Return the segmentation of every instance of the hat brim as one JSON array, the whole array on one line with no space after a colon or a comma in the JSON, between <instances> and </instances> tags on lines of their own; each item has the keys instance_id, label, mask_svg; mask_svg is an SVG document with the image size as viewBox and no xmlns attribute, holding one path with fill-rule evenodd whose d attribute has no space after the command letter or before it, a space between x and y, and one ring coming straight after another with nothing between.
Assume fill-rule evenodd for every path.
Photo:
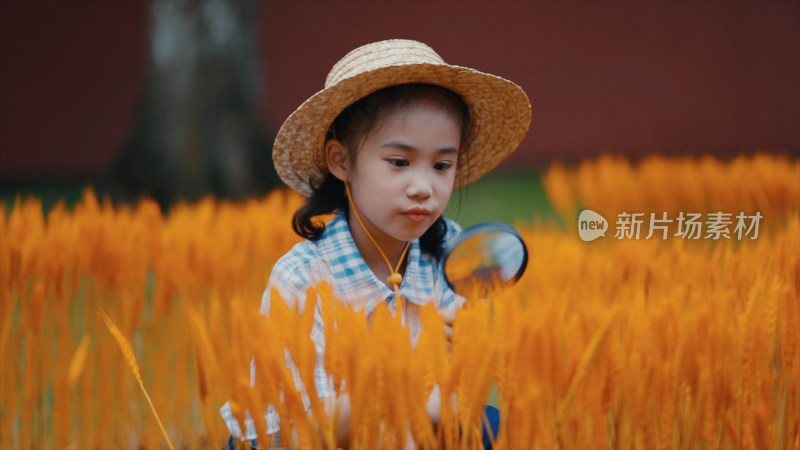
<instances>
[{"instance_id":1,"label":"hat brim","mask_svg":"<svg viewBox=\"0 0 800 450\"><path fill-rule=\"evenodd\" d=\"M286 184L306 197L312 194L311 182L319 186L328 172L324 150L326 135L331 123L345 108L371 93L390 86L414 83L421 83L442 86L460 95L469 107L472 121L472 129L467 146L469 164L457 173L454 188L458 188L478 179L506 159L517 147L528 131L531 119L531 107L527 96L519 86L503 78L462 67L443 64L407 64L384 67L360 73L314 94L286 119L277 136L273 149L273 159L277 173Z\"/></svg>"}]
</instances>

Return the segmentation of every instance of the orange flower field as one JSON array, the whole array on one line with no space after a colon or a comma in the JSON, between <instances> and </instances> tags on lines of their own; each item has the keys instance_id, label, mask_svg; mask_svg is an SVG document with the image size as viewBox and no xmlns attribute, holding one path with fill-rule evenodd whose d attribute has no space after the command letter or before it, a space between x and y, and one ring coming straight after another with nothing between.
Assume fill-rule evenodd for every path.
<instances>
[{"instance_id":1,"label":"orange flower field","mask_svg":"<svg viewBox=\"0 0 800 450\"><path fill-rule=\"evenodd\" d=\"M527 272L515 287L486 300L470 299L456 316L452 348L447 350L441 319L432 307L423 310L423 332L415 348L397 319L380 306L370 319L338 303L327 286L317 286L326 332L325 368L337 384L344 379L352 404L351 430L355 448L397 448L410 436L421 448L479 448L481 413L495 385L502 422L497 448L693 448L800 449L800 161L777 156L759 155L730 160L652 157L635 164L608 156L572 167L554 165L542 177L553 207L564 217L564 227L523 220L516 224L530 252ZM336 416L328 416L314 394L307 412L282 359L287 348L307 386L313 386L314 348L309 336L314 308L297 312L275 301L269 318L257 314L272 264L298 241L289 220L302 199L282 191L239 204L208 199L175 207L165 216L152 200L117 209L88 191L74 209L58 205L44 215L37 199L19 200L0 217L0 448L221 448L229 436L218 410L229 399L238 418L274 403L284 423L293 423L295 436L284 426L282 440L300 448L332 447ZM714 212L732 213L729 237L688 239L676 235L677 221L670 222L669 238L646 238L650 212L676 219L681 212L707 214ZM607 235L589 243L578 238L578 213L589 208L609 219ZM615 238L614 221L620 213L645 212L640 238ZM435 383L447 399L437 428L428 421L424 402ZM752 215L761 214L758 235L736 236L737 214ZM250 359L257 363L255 387L250 387ZM266 423L255 414L260 436L265 436Z\"/></svg>"}]
</instances>

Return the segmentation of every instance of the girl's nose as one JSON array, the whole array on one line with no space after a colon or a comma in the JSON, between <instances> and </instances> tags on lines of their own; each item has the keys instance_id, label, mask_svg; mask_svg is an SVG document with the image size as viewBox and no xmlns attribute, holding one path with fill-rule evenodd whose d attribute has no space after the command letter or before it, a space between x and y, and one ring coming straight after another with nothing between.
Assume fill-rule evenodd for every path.
<instances>
[{"instance_id":1,"label":"girl's nose","mask_svg":"<svg viewBox=\"0 0 800 450\"><path fill-rule=\"evenodd\" d=\"M407 188L406 192L408 197L413 198L419 198L424 199L430 197L432 194L432 186L429 180L427 180L425 176L420 176L414 178Z\"/></svg>"}]
</instances>

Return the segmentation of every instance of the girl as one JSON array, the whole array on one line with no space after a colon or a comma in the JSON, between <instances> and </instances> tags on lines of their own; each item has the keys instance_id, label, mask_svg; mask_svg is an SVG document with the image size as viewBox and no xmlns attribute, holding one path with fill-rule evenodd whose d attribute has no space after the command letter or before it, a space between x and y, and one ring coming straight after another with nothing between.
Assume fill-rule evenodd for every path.
<instances>
[{"instance_id":1,"label":"girl","mask_svg":"<svg viewBox=\"0 0 800 450\"><path fill-rule=\"evenodd\" d=\"M368 316L381 301L408 326L413 340L420 332L419 306L432 301L449 318L461 302L445 282L439 259L447 240L460 230L455 223L441 216L454 188L468 184L492 169L515 149L528 130L531 107L523 90L507 80L466 68L448 65L427 45L411 40L389 40L358 47L336 63L326 78L325 88L304 102L283 124L274 143L273 158L278 174L286 184L308 198L293 217L293 229L306 240L295 246L274 265L261 305L261 314L268 314L273 289L283 301L304 307L307 288L325 280L339 299L364 310ZM339 408L342 426L338 438L346 447L349 404L346 394L338 396L322 365L325 346L321 315L317 310L312 337L317 349L316 390L331 408ZM225 406L222 412L233 435L241 438L241 430ZM432 420L437 420L439 396L436 388L428 401ZM269 434L278 431L278 419L271 407L267 417ZM334 218L324 225L312 218L334 212ZM244 438L255 439L254 428L248 424ZM286 362L299 378L290 359Z\"/></svg>"}]
</instances>

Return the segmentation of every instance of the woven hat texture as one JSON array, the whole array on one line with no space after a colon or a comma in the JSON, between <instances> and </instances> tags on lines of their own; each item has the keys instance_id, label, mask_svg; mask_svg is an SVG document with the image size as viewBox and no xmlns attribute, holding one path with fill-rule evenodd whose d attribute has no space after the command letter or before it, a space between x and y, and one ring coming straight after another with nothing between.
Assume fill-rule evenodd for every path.
<instances>
[{"instance_id":1,"label":"woven hat texture","mask_svg":"<svg viewBox=\"0 0 800 450\"><path fill-rule=\"evenodd\" d=\"M310 196L312 191L309 181L319 186L328 172L324 150L326 134L333 121L345 108L371 93L390 86L413 83L433 84L446 88L460 95L468 106L472 122L472 128L468 137L469 170L460 170L455 181L456 188L476 180L496 166L515 150L527 132L531 121L531 108L527 96L519 86L505 79L468 68L446 64L434 50L423 43L411 40L389 40L368 44L351 51L333 66L326 79L324 89L313 95L285 120L276 138L273 150L273 160L277 173L286 184L303 195Z\"/></svg>"}]
</instances>

